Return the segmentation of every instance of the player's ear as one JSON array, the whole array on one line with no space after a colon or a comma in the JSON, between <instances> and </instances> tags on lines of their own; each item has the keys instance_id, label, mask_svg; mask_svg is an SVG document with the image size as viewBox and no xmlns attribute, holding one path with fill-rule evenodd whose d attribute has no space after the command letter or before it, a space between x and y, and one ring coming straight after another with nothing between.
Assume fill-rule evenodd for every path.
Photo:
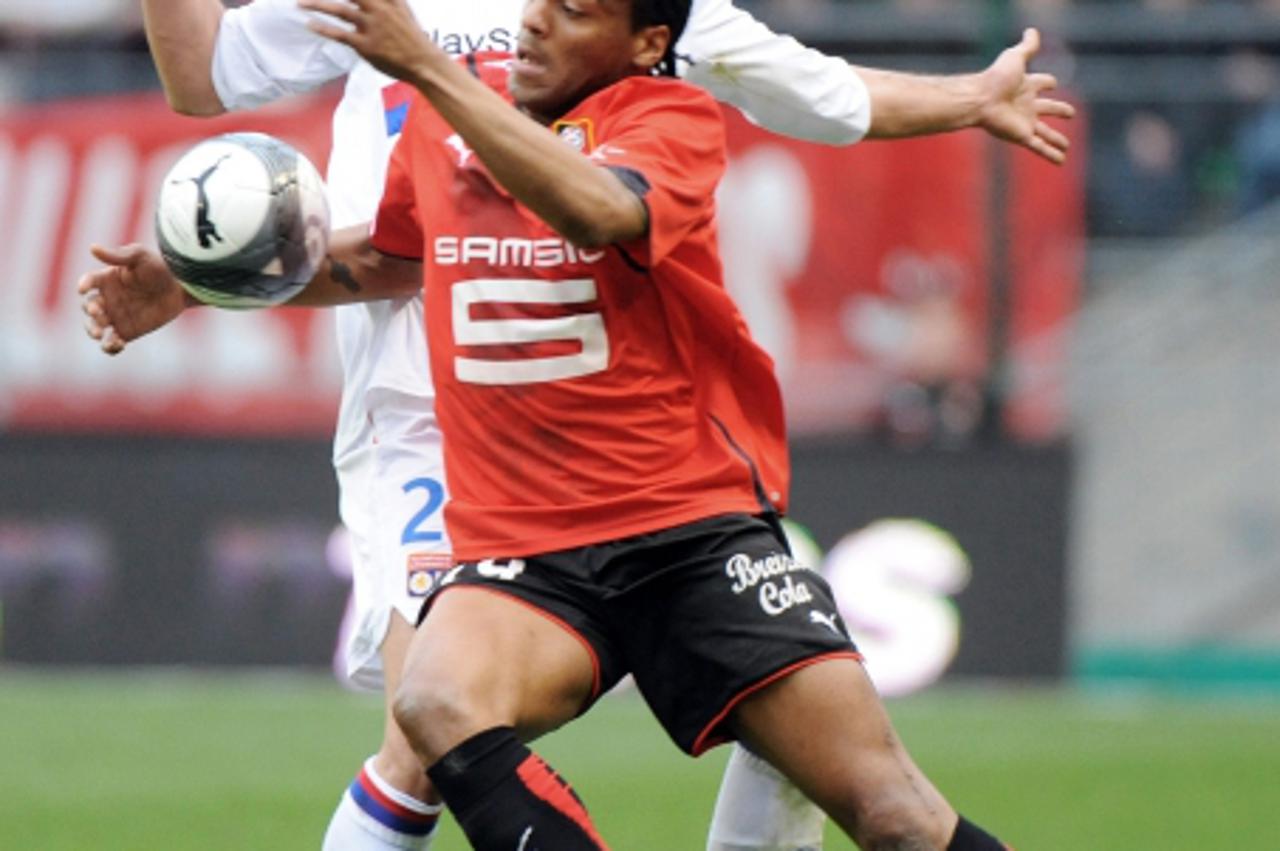
<instances>
[{"instance_id":1,"label":"player's ear","mask_svg":"<svg viewBox=\"0 0 1280 851\"><path fill-rule=\"evenodd\" d=\"M671 38L670 28L666 25L655 25L641 28L634 34L632 43L633 53L632 63L635 67L643 72L648 73L661 62L665 55Z\"/></svg>"}]
</instances>

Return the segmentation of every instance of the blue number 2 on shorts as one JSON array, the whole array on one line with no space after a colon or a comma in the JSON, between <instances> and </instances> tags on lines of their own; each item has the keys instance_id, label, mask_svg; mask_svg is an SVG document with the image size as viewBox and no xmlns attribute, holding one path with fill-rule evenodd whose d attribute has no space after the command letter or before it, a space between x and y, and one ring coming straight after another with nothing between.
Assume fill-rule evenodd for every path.
<instances>
[{"instance_id":1,"label":"blue number 2 on shorts","mask_svg":"<svg viewBox=\"0 0 1280 851\"><path fill-rule=\"evenodd\" d=\"M407 522L401 538L402 545L427 542L437 542L443 539L443 533L439 531L425 530L421 528L441 507L444 501L444 489L440 482L431 478L420 478L409 481L401 489L407 494L417 490L424 490L427 494L426 504Z\"/></svg>"}]
</instances>

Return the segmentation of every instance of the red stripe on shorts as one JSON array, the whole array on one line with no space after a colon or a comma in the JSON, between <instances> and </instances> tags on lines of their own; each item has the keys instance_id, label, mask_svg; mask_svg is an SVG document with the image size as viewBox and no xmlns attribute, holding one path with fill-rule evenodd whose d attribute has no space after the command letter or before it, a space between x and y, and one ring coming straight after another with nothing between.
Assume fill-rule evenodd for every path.
<instances>
[{"instance_id":1,"label":"red stripe on shorts","mask_svg":"<svg viewBox=\"0 0 1280 851\"><path fill-rule=\"evenodd\" d=\"M833 659L848 658L861 662L863 655L855 651L834 651L802 660L780 670L746 688L730 699L723 709L706 725L694 742L691 750L692 756L699 756L715 746L726 742L730 739L722 734L713 736L713 733L739 703L754 693L794 672L817 663Z\"/></svg>"}]
</instances>

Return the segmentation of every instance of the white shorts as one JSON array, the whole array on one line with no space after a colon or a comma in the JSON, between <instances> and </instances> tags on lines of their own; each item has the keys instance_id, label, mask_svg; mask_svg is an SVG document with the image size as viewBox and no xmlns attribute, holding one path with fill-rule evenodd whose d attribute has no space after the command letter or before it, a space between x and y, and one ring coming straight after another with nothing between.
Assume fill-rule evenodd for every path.
<instances>
[{"instance_id":1,"label":"white shorts","mask_svg":"<svg viewBox=\"0 0 1280 851\"><path fill-rule=\"evenodd\" d=\"M389 392L371 391L369 404L372 439L367 447L349 455L336 467L340 498L340 515L350 535L353 589L344 654L346 675L356 686L381 690L384 678L379 650L387 633L391 611L399 612L411 625L416 623L421 603L436 579L452 565L451 546L444 528L442 508L446 497L440 432L430 405L420 398Z\"/></svg>"}]
</instances>

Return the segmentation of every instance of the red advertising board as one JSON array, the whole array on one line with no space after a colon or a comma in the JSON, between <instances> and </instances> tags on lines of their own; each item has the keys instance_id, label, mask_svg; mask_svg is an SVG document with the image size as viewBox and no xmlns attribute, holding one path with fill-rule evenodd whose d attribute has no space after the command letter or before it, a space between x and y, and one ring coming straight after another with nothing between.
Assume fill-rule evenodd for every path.
<instances>
[{"instance_id":1,"label":"red advertising board","mask_svg":"<svg viewBox=\"0 0 1280 851\"><path fill-rule=\"evenodd\" d=\"M161 176L181 152L204 136L235 129L255 129L287 138L323 165L333 97L330 93L243 116L198 121L174 116L159 96L151 94L28 107L0 117L0 430L102 430L215 434L324 434L331 428L340 382L329 315L321 311L284 310L243 313L197 310L114 359L105 358L84 335L75 288L78 277L93 266L90 243L152 242L152 206ZM989 199L991 143L979 132L837 149L794 142L764 133L729 111L730 167L721 190L721 237L728 281L758 338L776 358L795 432L868 430L893 413L895 395L910 387L943 394L981 385L989 365L992 252ZM1056 437L1062 430L1066 330L1078 296L1083 252L1080 168L1054 169L1021 152L1011 152L1009 238L1011 320L1008 423L1016 435L1035 440Z\"/></svg>"},{"instance_id":2,"label":"red advertising board","mask_svg":"<svg viewBox=\"0 0 1280 851\"><path fill-rule=\"evenodd\" d=\"M1064 430L1066 343L1083 276L1083 177L1080 127L1069 128L1075 138L1072 165L1060 169L974 132L836 148L802 144L764 133L733 113L728 114L732 162L721 193L722 238L728 281L757 335L773 353L784 384L793 432L879 428L908 432L920 425L885 422L903 414L902 394L928 395L936 416L959 418L947 427L960 433L974 425L991 361L991 316L998 303L992 284L1001 239L1008 258L1008 376L1001 385L1008 433L1031 442L1055 439ZM994 225L992 165L994 156L1006 157L1005 217Z\"/></svg>"}]
</instances>

